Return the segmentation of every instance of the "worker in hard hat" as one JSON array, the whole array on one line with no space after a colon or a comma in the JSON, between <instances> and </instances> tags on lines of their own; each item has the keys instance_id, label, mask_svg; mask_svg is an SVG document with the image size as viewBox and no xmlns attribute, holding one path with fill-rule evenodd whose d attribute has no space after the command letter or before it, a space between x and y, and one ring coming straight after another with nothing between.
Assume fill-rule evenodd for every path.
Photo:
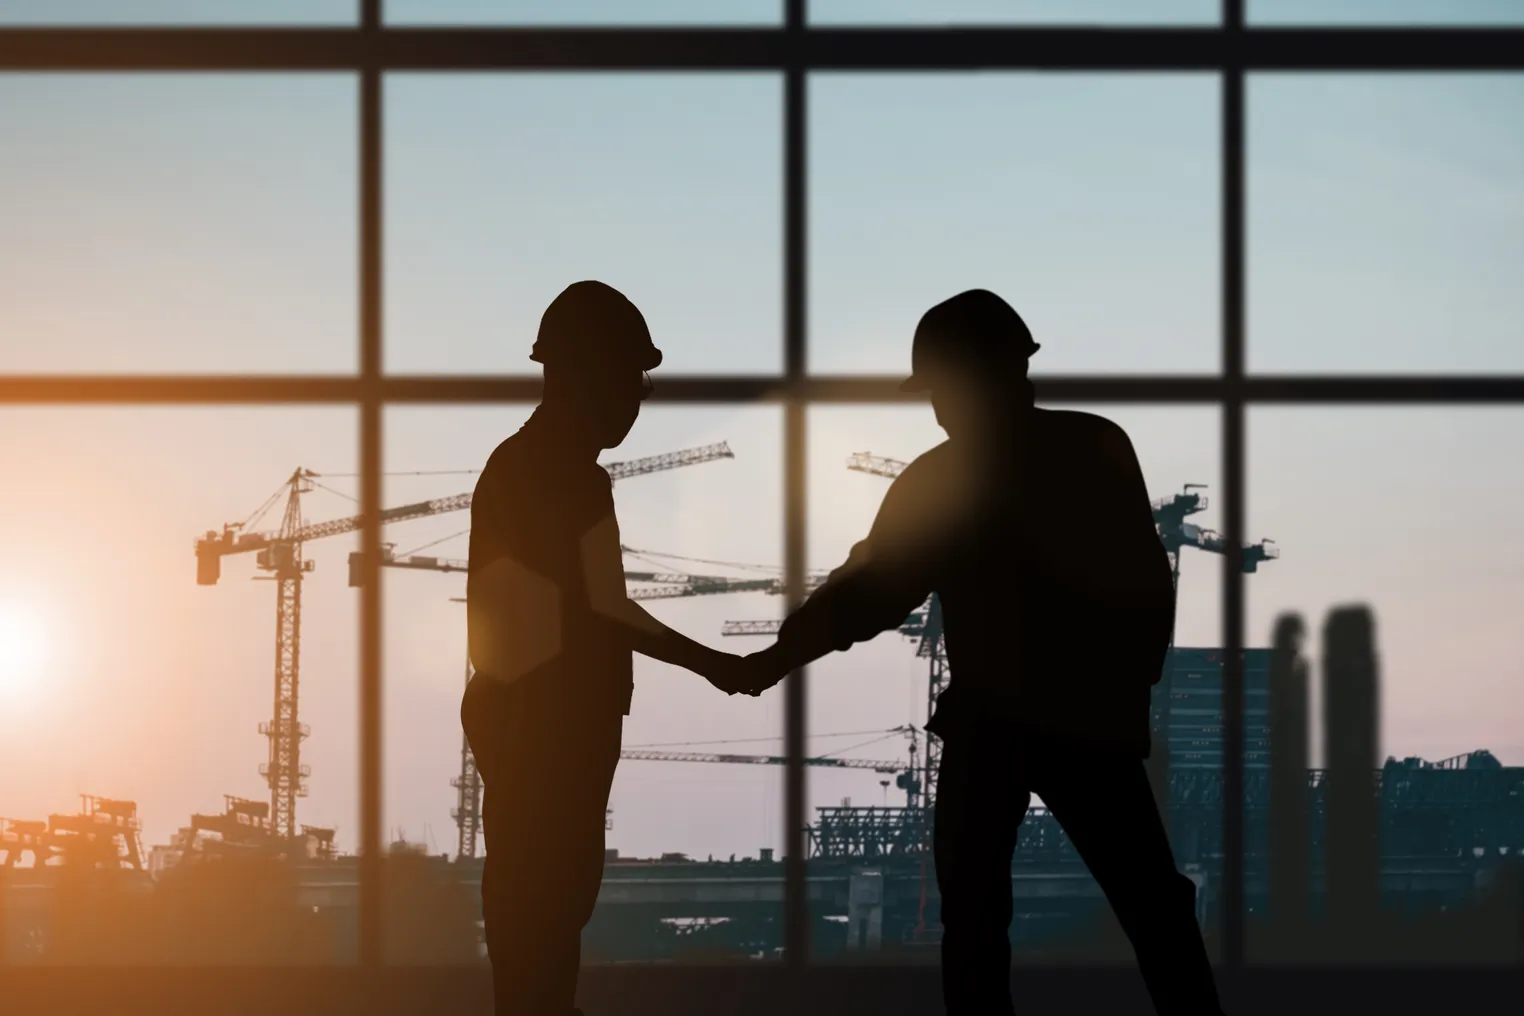
<instances>
[{"instance_id":1,"label":"worker in hard hat","mask_svg":"<svg viewBox=\"0 0 1524 1016\"><path fill-rule=\"evenodd\" d=\"M897 627L934 592L940 599L951 680L926 728L944 742L933 813L935 866L942 900L944 995L949 1016L1012 1012L1009 925L1013 915L1011 868L1020 823L1035 793L1056 817L1117 912L1159 1013L1216 1016L1221 1010L1196 914L1194 882L1178 871L1148 778L1150 689L1161 679L1174 621L1175 593L1168 557L1155 529L1143 476L1128 436L1116 423L1091 413L1036 409L1027 364L1039 347L1017 312L993 292L971 289L934 306L921 318L912 342L913 373L902 389L926 392L948 439L917 458L892 482L867 537L854 546L847 561L782 624L776 644L748 658L754 689L766 687L807 663Z\"/></svg>"},{"instance_id":2,"label":"worker in hard hat","mask_svg":"<svg viewBox=\"0 0 1524 1016\"><path fill-rule=\"evenodd\" d=\"M603 875L607 803L632 697L632 651L694 671L730 694L736 690L741 659L692 641L663 625L628 597L610 476L597 462L600 453L623 442L652 388L649 372L663 361L641 313L625 296L601 282L575 282L557 297L543 315L530 359L544 365L543 399L527 422L493 451L473 492L467 596L469 653L476 672L464 694L460 716L484 786L483 818L487 854L482 879L483 913L497 1012L543 1016L573 1014L582 931L593 910Z\"/></svg>"}]
</instances>

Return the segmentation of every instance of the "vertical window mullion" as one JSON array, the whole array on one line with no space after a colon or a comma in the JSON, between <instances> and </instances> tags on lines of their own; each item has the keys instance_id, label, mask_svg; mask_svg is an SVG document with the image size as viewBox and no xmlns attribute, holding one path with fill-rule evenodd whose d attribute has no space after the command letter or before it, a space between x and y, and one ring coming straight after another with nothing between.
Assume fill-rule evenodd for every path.
<instances>
[{"instance_id":1,"label":"vertical window mullion","mask_svg":"<svg viewBox=\"0 0 1524 1016\"><path fill-rule=\"evenodd\" d=\"M1224 480L1224 535L1228 552L1223 555L1222 617L1224 661L1222 703L1223 720L1222 785L1222 870L1220 891L1221 965L1232 974L1241 969L1244 955L1243 675L1244 615L1244 582L1242 555L1245 528L1244 267L1244 70L1241 45L1229 45L1230 56L1222 68L1222 295L1222 366L1225 382L1222 445ZM1230 42L1238 43L1243 35L1243 0L1223 0L1223 25Z\"/></svg>"},{"instance_id":2,"label":"vertical window mullion","mask_svg":"<svg viewBox=\"0 0 1524 1016\"><path fill-rule=\"evenodd\" d=\"M784 295L786 399L784 409L784 572L787 608L791 610L803 599L807 521L806 418L809 407L802 394L806 365L805 299L806 211L806 78L804 62L805 0L788 0L786 11L789 54L784 81L784 257ZM787 760L784 809L785 897L784 925L785 963L796 970L809 962L810 913L806 889L804 740L806 735L806 668L789 675L785 685L785 752Z\"/></svg>"},{"instance_id":3,"label":"vertical window mullion","mask_svg":"<svg viewBox=\"0 0 1524 1016\"><path fill-rule=\"evenodd\" d=\"M366 54L360 80L360 364L362 380L360 471L361 541L365 575L361 591L359 703L361 866L360 870L359 960L362 967L378 967L383 959L381 816L382 742L380 529L382 452L382 270L382 82L379 56L380 0L362 0L362 26Z\"/></svg>"}]
</instances>

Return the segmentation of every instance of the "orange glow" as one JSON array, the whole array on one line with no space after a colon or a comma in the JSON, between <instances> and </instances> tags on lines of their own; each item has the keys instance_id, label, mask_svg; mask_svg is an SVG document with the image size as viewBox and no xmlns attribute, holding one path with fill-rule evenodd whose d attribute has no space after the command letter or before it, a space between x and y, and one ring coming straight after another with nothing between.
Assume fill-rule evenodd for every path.
<instances>
[{"instance_id":1,"label":"orange glow","mask_svg":"<svg viewBox=\"0 0 1524 1016\"><path fill-rule=\"evenodd\" d=\"M40 684L45 634L30 611L10 604L0 604L0 694L8 698L30 691Z\"/></svg>"}]
</instances>

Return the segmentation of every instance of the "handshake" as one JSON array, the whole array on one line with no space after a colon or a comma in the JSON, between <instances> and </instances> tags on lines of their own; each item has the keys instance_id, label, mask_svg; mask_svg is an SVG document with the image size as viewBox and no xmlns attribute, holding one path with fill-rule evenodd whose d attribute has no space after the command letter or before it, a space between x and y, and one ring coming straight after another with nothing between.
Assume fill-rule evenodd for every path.
<instances>
[{"instance_id":1,"label":"handshake","mask_svg":"<svg viewBox=\"0 0 1524 1016\"><path fill-rule=\"evenodd\" d=\"M791 668L781 659L776 645L768 649L744 656L716 651L706 659L696 671L712 685L730 696L739 693L755 696L781 682Z\"/></svg>"}]
</instances>

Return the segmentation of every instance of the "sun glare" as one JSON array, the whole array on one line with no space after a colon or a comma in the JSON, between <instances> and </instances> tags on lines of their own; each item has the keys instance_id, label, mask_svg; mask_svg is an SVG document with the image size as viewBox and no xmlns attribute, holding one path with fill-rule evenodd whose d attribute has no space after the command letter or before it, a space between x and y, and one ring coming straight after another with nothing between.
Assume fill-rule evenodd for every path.
<instances>
[{"instance_id":1,"label":"sun glare","mask_svg":"<svg viewBox=\"0 0 1524 1016\"><path fill-rule=\"evenodd\" d=\"M42 636L35 620L25 611L10 606L0 606L0 693L18 692L31 687L40 680L39 670L42 656Z\"/></svg>"}]
</instances>

